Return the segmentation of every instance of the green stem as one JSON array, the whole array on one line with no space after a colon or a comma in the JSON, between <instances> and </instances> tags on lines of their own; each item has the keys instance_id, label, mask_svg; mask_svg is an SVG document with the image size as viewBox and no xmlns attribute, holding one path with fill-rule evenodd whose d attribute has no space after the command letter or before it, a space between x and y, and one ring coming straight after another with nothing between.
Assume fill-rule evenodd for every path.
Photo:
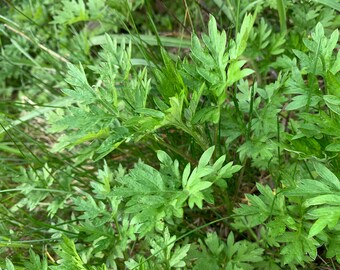
<instances>
[{"instance_id":1,"label":"green stem","mask_svg":"<svg viewBox=\"0 0 340 270\"><path fill-rule=\"evenodd\" d=\"M235 18L231 11L232 9L228 7L231 7L231 5L229 1L227 1L228 5L225 4L225 1L219 0L213 0L214 2L218 7L228 18L231 22L235 22Z\"/></svg>"},{"instance_id":2,"label":"green stem","mask_svg":"<svg viewBox=\"0 0 340 270\"><path fill-rule=\"evenodd\" d=\"M183 123L177 123L177 126L185 132L187 133L194 138L195 141L199 144L203 151L207 150L209 148L209 144L207 138L204 138L207 136L202 136L196 131L188 127Z\"/></svg>"},{"instance_id":3,"label":"green stem","mask_svg":"<svg viewBox=\"0 0 340 270\"><path fill-rule=\"evenodd\" d=\"M316 72L317 64L320 52L321 38L320 39L318 43L316 52L314 60L312 74L308 74L309 84L308 98L306 108L306 112L308 112L310 107L311 97L312 99L312 94L314 87L314 85L316 81Z\"/></svg>"},{"instance_id":4,"label":"green stem","mask_svg":"<svg viewBox=\"0 0 340 270\"><path fill-rule=\"evenodd\" d=\"M242 181L243 183L244 174L246 170L248 161L248 158L246 157L242 165L242 168L239 175L238 179L236 181L236 187L235 191L234 198L237 198L240 188Z\"/></svg>"},{"instance_id":5,"label":"green stem","mask_svg":"<svg viewBox=\"0 0 340 270\"><path fill-rule=\"evenodd\" d=\"M280 173L281 163L281 156L280 151L281 153L280 144L280 128L279 115L277 115L277 139L278 145L277 150L278 160L279 170L278 170ZM279 181L281 177L280 176L279 174L279 178L276 182L275 180L276 184L277 187L279 182Z\"/></svg>"},{"instance_id":6,"label":"green stem","mask_svg":"<svg viewBox=\"0 0 340 270\"><path fill-rule=\"evenodd\" d=\"M279 14L280 26L281 32L284 33L287 31L286 21L286 17L285 2L284 0L277 0L277 9Z\"/></svg>"},{"instance_id":7,"label":"green stem","mask_svg":"<svg viewBox=\"0 0 340 270\"><path fill-rule=\"evenodd\" d=\"M259 69L257 64L256 63L253 59L242 56L239 58L244 59L249 63L251 67L255 72L254 75L255 73L257 83L259 87L261 87L263 82L262 80L261 73Z\"/></svg>"},{"instance_id":8,"label":"green stem","mask_svg":"<svg viewBox=\"0 0 340 270\"><path fill-rule=\"evenodd\" d=\"M242 127L244 131L245 129L244 122L242 118L243 115L240 110L239 107L238 101L236 96L237 94L237 84L235 81L234 86L234 87L232 95L232 99L235 107L236 113L236 117L239 118L240 122L241 124L242 122Z\"/></svg>"},{"instance_id":9,"label":"green stem","mask_svg":"<svg viewBox=\"0 0 340 270\"><path fill-rule=\"evenodd\" d=\"M221 154L222 153L221 144L221 110L222 106L219 101L218 104L218 112L219 116L218 123L214 124L213 127L214 131L212 132L214 133L213 136L214 136L212 144L216 147L215 148L214 157L217 159Z\"/></svg>"},{"instance_id":10,"label":"green stem","mask_svg":"<svg viewBox=\"0 0 340 270\"><path fill-rule=\"evenodd\" d=\"M251 96L250 105L249 116L249 120L247 129L247 133L246 134L247 140L250 140L251 129L252 123L251 125L253 112L254 95L254 84L251 89Z\"/></svg>"},{"instance_id":11,"label":"green stem","mask_svg":"<svg viewBox=\"0 0 340 270\"><path fill-rule=\"evenodd\" d=\"M312 180L313 178L313 176L309 168L305 159L303 159L303 162L306 168L306 169L308 172Z\"/></svg>"},{"instance_id":12,"label":"green stem","mask_svg":"<svg viewBox=\"0 0 340 270\"><path fill-rule=\"evenodd\" d=\"M227 213L228 215L232 214L233 206L233 202L228 193L228 191L226 191L224 195L225 196L222 196L224 203L226 207Z\"/></svg>"},{"instance_id":13,"label":"green stem","mask_svg":"<svg viewBox=\"0 0 340 270\"><path fill-rule=\"evenodd\" d=\"M240 23L239 21L240 17L239 19L240 11L240 0L237 0L236 12L235 27L236 28L235 33L235 40L239 31L239 27Z\"/></svg>"},{"instance_id":14,"label":"green stem","mask_svg":"<svg viewBox=\"0 0 340 270\"><path fill-rule=\"evenodd\" d=\"M191 157L180 151L179 151L177 147L173 147L173 146L163 141L163 139L159 138L159 140L157 140L158 143L174 152L175 153L182 157L186 160L190 162L192 164L196 164L197 162L197 161L191 158Z\"/></svg>"}]
</instances>

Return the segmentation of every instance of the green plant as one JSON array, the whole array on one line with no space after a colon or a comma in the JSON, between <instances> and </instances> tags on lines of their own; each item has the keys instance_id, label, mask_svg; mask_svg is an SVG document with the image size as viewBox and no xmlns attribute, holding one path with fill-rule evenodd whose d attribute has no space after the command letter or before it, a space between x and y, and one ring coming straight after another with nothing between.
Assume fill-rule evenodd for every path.
<instances>
[{"instance_id":1,"label":"green plant","mask_svg":"<svg viewBox=\"0 0 340 270\"><path fill-rule=\"evenodd\" d=\"M336 269L340 263L340 229L339 225L340 183L339 135L340 93L337 5L328 1L214 1L207 3L183 1L183 6L163 1L91 1L75 0L56 3L49 0L7 1L0 7L1 37L0 144L0 254L0 269L203 269ZM190 29L191 40L183 34Z\"/></svg>"},{"instance_id":2,"label":"green plant","mask_svg":"<svg viewBox=\"0 0 340 270\"><path fill-rule=\"evenodd\" d=\"M257 187L261 194L260 196L254 196L246 195L250 205L243 205L234 211L237 216L235 220L234 227L243 230L252 231L254 227L260 224L265 225L260 229L261 237L261 241L264 246L277 248L280 255L283 255L281 261L282 265L288 264L292 267L299 264L303 266L308 263L316 259L317 253L317 248L327 244L327 252L326 257L331 257L335 256L339 263L338 249L337 245L338 237L332 238L340 233L338 231L339 214L336 209L339 202L339 179L324 166L319 163L314 163L314 167L321 180L311 179L303 179L295 180L292 185L282 189L278 189L274 192L267 186L258 184Z\"/></svg>"}]
</instances>

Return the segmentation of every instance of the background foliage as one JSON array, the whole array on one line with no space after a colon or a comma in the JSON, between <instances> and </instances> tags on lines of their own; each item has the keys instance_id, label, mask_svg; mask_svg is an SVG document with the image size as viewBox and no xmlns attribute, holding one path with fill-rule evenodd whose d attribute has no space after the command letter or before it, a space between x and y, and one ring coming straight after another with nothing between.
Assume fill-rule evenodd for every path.
<instances>
[{"instance_id":1,"label":"background foliage","mask_svg":"<svg viewBox=\"0 0 340 270\"><path fill-rule=\"evenodd\" d=\"M188 1L112 0L14 1L3 0L0 9L0 126L0 200L0 269L102 269L338 269L340 264L340 107L339 4L335 1L308 1L288 0L266 1Z\"/></svg>"}]
</instances>

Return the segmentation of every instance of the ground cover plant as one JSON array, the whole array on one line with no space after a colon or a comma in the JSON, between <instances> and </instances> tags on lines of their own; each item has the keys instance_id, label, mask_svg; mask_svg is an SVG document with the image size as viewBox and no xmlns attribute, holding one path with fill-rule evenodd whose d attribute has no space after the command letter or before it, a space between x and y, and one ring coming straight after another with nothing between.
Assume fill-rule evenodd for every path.
<instances>
[{"instance_id":1,"label":"ground cover plant","mask_svg":"<svg viewBox=\"0 0 340 270\"><path fill-rule=\"evenodd\" d=\"M335 1L319 1L289 0L265 1L232 0L228 1L74 0L53 1L49 0L14 1L2 0L0 8L0 163L0 269L80 269L228 269L340 269L340 105L339 4Z\"/></svg>"}]
</instances>

